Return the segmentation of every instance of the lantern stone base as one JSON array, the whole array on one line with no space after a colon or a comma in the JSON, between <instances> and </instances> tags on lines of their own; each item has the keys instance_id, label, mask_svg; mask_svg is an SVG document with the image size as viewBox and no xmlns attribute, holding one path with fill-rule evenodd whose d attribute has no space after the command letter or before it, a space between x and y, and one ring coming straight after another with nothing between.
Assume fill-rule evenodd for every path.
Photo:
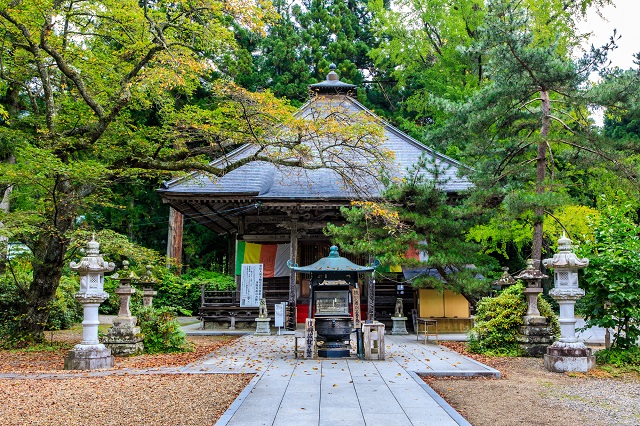
<instances>
[{"instance_id":1,"label":"lantern stone base","mask_svg":"<svg viewBox=\"0 0 640 426\"><path fill-rule=\"evenodd\" d=\"M270 324L271 318L257 318L255 319L256 323L256 330L255 335L271 335L270 326Z\"/></svg>"},{"instance_id":2,"label":"lantern stone base","mask_svg":"<svg viewBox=\"0 0 640 426\"><path fill-rule=\"evenodd\" d=\"M592 354L592 350L588 348L581 342L570 343L564 342L555 342L552 346L548 347L547 352L544 356L544 364L546 369L553 372L587 372L595 367L595 358Z\"/></svg>"},{"instance_id":3,"label":"lantern stone base","mask_svg":"<svg viewBox=\"0 0 640 426\"><path fill-rule=\"evenodd\" d=\"M114 364L114 358L111 353L111 351L102 344L87 345L79 344L74 347L64 358L64 370L91 370L112 368Z\"/></svg>"},{"instance_id":4,"label":"lantern stone base","mask_svg":"<svg viewBox=\"0 0 640 426\"><path fill-rule=\"evenodd\" d=\"M104 345L111 350L112 355L117 356L130 356L142 354L144 348L143 343L143 337L140 332L140 328L122 324L117 326L113 326L108 332L106 337L103 341Z\"/></svg>"},{"instance_id":5,"label":"lantern stone base","mask_svg":"<svg viewBox=\"0 0 640 426\"><path fill-rule=\"evenodd\" d=\"M409 333L408 332L406 328L406 323L407 317L392 317L393 325L392 330L390 334L393 335L406 335Z\"/></svg>"},{"instance_id":6,"label":"lantern stone base","mask_svg":"<svg viewBox=\"0 0 640 426\"><path fill-rule=\"evenodd\" d=\"M529 315L523 318L524 325L519 328L519 334L517 338L520 349L524 352L525 356L534 357L543 357L547 350L547 348L554 340L546 321L546 317Z\"/></svg>"}]
</instances>

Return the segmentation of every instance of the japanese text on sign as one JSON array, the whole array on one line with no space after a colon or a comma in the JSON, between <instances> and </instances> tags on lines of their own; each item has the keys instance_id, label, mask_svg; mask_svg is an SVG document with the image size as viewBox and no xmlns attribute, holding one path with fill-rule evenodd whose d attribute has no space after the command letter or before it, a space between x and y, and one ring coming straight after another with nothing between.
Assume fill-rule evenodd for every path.
<instances>
[{"instance_id":1,"label":"japanese text on sign","mask_svg":"<svg viewBox=\"0 0 640 426\"><path fill-rule=\"evenodd\" d=\"M263 264L242 264L240 296L240 307L258 307L263 296Z\"/></svg>"}]
</instances>

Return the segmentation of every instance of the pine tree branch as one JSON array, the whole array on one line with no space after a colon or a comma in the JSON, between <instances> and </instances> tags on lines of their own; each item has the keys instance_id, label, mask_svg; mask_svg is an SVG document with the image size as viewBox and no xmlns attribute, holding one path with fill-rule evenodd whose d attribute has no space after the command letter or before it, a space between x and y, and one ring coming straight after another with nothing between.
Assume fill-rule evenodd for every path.
<instances>
[{"instance_id":1,"label":"pine tree branch","mask_svg":"<svg viewBox=\"0 0 640 426\"><path fill-rule=\"evenodd\" d=\"M589 152L598 156L612 163L627 176L627 178L633 181L637 181L637 174L626 167L613 158L600 151L581 145L565 140L561 140L561 142L573 147Z\"/></svg>"},{"instance_id":2,"label":"pine tree branch","mask_svg":"<svg viewBox=\"0 0 640 426\"><path fill-rule=\"evenodd\" d=\"M569 238L571 238L571 234L569 231L563 224L559 219L550 212L548 210L544 210L544 214L548 215L555 220L558 224L564 231Z\"/></svg>"},{"instance_id":3,"label":"pine tree branch","mask_svg":"<svg viewBox=\"0 0 640 426\"><path fill-rule=\"evenodd\" d=\"M523 145L521 145L522 142L518 144L519 146L517 149L509 153L500 163L496 169L494 173L502 173L502 172L510 162L514 158L525 149L535 142L529 142ZM527 137L527 138L533 133L533 129Z\"/></svg>"},{"instance_id":4,"label":"pine tree branch","mask_svg":"<svg viewBox=\"0 0 640 426\"><path fill-rule=\"evenodd\" d=\"M564 121L557 117L553 115L549 115L549 118L555 121L560 123L565 129L573 135L575 135L575 131L568 126Z\"/></svg>"},{"instance_id":5,"label":"pine tree branch","mask_svg":"<svg viewBox=\"0 0 640 426\"><path fill-rule=\"evenodd\" d=\"M505 177L506 177L514 172L507 172L495 178L492 182L495 184L497 183ZM533 158L526 161L517 164L517 166L522 166L527 165L533 163L537 161L537 158Z\"/></svg>"}]
</instances>

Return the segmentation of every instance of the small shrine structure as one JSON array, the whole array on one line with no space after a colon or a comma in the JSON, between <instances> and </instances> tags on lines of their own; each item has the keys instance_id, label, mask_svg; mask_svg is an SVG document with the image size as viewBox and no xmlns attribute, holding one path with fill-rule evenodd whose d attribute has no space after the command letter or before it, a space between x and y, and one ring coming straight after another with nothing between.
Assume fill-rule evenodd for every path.
<instances>
[{"instance_id":1,"label":"small shrine structure","mask_svg":"<svg viewBox=\"0 0 640 426\"><path fill-rule=\"evenodd\" d=\"M351 289L358 289L358 278L360 273L373 272L380 263L375 263L370 266L360 266L339 255L338 246L331 246L329 255L308 266L301 267L289 260L288 266L293 273L305 273L311 275L310 285L308 319L314 319L318 340L322 342L317 351L319 357L332 358L349 357L350 353L349 345L350 335L355 327L358 337L360 326L358 322Z\"/></svg>"}]
</instances>

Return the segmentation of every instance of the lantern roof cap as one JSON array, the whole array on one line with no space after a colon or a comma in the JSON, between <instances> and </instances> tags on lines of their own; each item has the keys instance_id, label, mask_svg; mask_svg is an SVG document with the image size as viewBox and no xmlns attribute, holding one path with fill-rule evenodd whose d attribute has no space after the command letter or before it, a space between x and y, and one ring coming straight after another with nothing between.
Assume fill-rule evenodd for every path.
<instances>
[{"instance_id":1,"label":"lantern roof cap","mask_svg":"<svg viewBox=\"0 0 640 426\"><path fill-rule=\"evenodd\" d=\"M70 264L70 269L83 275L90 273L111 272L115 267L114 263L105 261L99 251L99 244L95 239L95 234L87 244L87 247L85 251L86 256L85 256L77 263L72 261Z\"/></svg>"},{"instance_id":2,"label":"lantern roof cap","mask_svg":"<svg viewBox=\"0 0 640 426\"><path fill-rule=\"evenodd\" d=\"M111 276L111 279L122 280L136 280L139 278L135 273L133 270L129 269L129 263L127 260L123 260L122 264L123 268L122 269Z\"/></svg>"},{"instance_id":3,"label":"lantern roof cap","mask_svg":"<svg viewBox=\"0 0 640 426\"><path fill-rule=\"evenodd\" d=\"M515 279L519 279L527 281L528 280L538 280L549 277L547 275L543 274L540 270L535 268L533 259L527 259L527 265L526 269L521 272L521 273L514 277Z\"/></svg>"},{"instance_id":4,"label":"lantern roof cap","mask_svg":"<svg viewBox=\"0 0 640 426\"><path fill-rule=\"evenodd\" d=\"M86 252L87 256L98 256L99 254L99 248L100 244L95 240L95 234L92 234L92 239L87 243L87 247Z\"/></svg>"},{"instance_id":5,"label":"lantern roof cap","mask_svg":"<svg viewBox=\"0 0 640 426\"><path fill-rule=\"evenodd\" d=\"M494 285L503 286L507 286L515 284L516 280L508 273L509 269L508 267L502 267L503 273L500 278L494 281L493 282Z\"/></svg>"},{"instance_id":6,"label":"lantern roof cap","mask_svg":"<svg viewBox=\"0 0 640 426\"><path fill-rule=\"evenodd\" d=\"M544 259L542 262L544 266L548 268L573 269L579 269L587 267L590 261L586 258L580 259L572 250L572 240L567 237L564 232L562 236L558 241L558 253L554 254L553 258Z\"/></svg>"},{"instance_id":7,"label":"lantern roof cap","mask_svg":"<svg viewBox=\"0 0 640 426\"><path fill-rule=\"evenodd\" d=\"M338 250L338 246L331 246L329 256L325 257L310 265L300 267L289 260L286 265L292 270L296 272L310 273L319 272L371 272L379 265L379 261L376 260L371 266L361 266L356 264L345 258L340 256Z\"/></svg>"},{"instance_id":8,"label":"lantern roof cap","mask_svg":"<svg viewBox=\"0 0 640 426\"><path fill-rule=\"evenodd\" d=\"M155 275L153 274L152 269L152 265L146 265L146 271L142 276L139 281L141 284L145 284L149 285L152 284L156 284L159 282L158 281Z\"/></svg>"}]
</instances>

